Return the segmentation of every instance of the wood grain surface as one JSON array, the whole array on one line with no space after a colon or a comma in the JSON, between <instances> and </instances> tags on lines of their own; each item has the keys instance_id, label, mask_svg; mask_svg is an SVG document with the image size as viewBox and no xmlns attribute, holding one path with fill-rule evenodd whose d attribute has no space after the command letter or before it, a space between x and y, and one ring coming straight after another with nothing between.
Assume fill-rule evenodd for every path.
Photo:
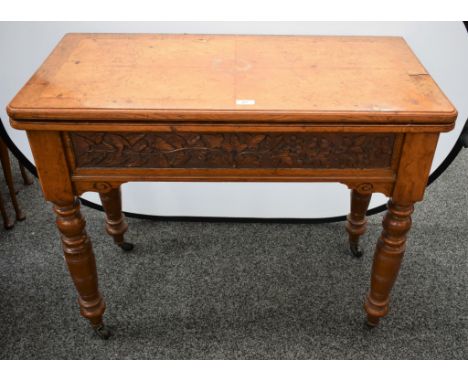
<instances>
[{"instance_id":1,"label":"wood grain surface","mask_svg":"<svg viewBox=\"0 0 468 382\"><path fill-rule=\"evenodd\" d=\"M277 134L233 133L227 134L215 133L116 133L75 132L70 134L77 167L88 167L179 168L362 168L390 168L395 138L394 134L334 134L330 133L306 134Z\"/></svg>"},{"instance_id":2,"label":"wood grain surface","mask_svg":"<svg viewBox=\"0 0 468 382\"><path fill-rule=\"evenodd\" d=\"M85 192L99 192L106 212L106 230L123 250L129 250L134 246L123 239L127 227L122 212L120 185L132 181L223 181L340 182L352 189L351 208L347 226L351 254L360 256L359 238L364 234L366 210L373 193L381 192L390 198L381 236L375 250L370 289L365 305L368 324L374 326L388 313L390 295L402 261L414 203L423 199L439 134L453 128L457 113L401 37L353 37L72 34L66 36L7 108L14 128L26 129L45 198L53 203L66 260L78 293L81 314L88 319L99 336L108 339L110 332L103 322L105 304L98 288L95 260L77 197Z\"/></svg>"},{"instance_id":3,"label":"wood grain surface","mask_svg":"<svg viewBox=\"0 0 468 382\"><path fill-rule=\"evenodd\" d=\"M165 120L275 121L418 123L452 123L456 116L456 111L401 37L352 37L188 35L94 34L67 34L45 62L8 106L10 118L20 120L97 120L158 121Z\"/></svg>"}]
</instances>

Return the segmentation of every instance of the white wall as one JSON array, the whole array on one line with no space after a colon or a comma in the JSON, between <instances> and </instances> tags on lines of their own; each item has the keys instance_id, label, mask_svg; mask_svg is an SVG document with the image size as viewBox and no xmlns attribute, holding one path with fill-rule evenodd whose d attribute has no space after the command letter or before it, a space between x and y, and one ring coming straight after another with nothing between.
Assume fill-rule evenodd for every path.
<instances>
[{"instance_id":1,"label":"white wall","mask_svg":"<svg viewBox=\"0 0 468 382\"><path fill-rule=\"evenodd\" d=\"M441 136L433 165L432 171L441 163L453 147L468 116L468 35L462 22L152 22L41 22L10 23L2 22L0 26L0 116L10 136L20 150L33 162L25 134L10 127L5 110L6 105L42 62L64 34L70 32L135 32L158 33L208 33L277 34L354 35L399 35L404 37L427 69L459 111L459 117L455 130ZM265 183L132 183L123 186L124 211L152 215L254 217L290 217L307 218L330 217L347 214L349 206L349 192L345 186L337 184L309 183L287 184ZM384 203L387 198L377 193L372 199L371 208ZM98 204L97 194L88 193L83 197Z\"/></svg>"}]
</instances>

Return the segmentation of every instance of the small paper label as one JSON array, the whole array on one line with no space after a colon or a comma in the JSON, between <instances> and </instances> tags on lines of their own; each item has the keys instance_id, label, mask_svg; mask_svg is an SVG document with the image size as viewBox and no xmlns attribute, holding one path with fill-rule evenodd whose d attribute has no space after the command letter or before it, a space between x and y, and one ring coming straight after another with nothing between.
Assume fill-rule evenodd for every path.
<instances>
[{"instance_id":1,"label":"small paper label","mask_svg":"<svg viewBox=\"0 0 468 382\"><path fill-rule=\"evenodd\" d=\"M255 105L255 100L249 99L237 99L236 101L236 105Z\"/></svg>"}]
</instances>

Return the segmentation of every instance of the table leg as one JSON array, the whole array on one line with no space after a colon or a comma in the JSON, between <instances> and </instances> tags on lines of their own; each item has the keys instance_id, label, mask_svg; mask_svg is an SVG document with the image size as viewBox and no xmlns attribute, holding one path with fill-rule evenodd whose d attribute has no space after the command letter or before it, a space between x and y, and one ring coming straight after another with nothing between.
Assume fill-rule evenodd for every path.
<instances>
[{"instance_id":1,"label":"table leg","mask_svg":"<svg viewBox=\"0 0 468 382\"><path fill-rule=\"evenodd\" d=\"M18 161L19 166L20 170L23 180L24 185L31 185L33 182L33 180L27 172L24 166Z\"/></svg>"},{"instance_id":2,"label":"table leg","mask_svg":"<svg viewBox=\"0 0 468 382\"><path fill-rule=\"evenodd\" d=\"M10 229L13 228L14 224L14 223L10 218L6 210L5 205L3 199L1 195L1 190L0 193L0 213L3 219L4 228L6 229Z\"/></svg>"},{"instance_id":3,"label":"table leg","mask_svg":"<svg viewBox=\"0 0 468 382\"><path fill-rule=\"evenodd\" d=\"M125 251L129 251L133 249L133 243L125 242L124 237L124 233L129 229L122 211L121 191L119 186L118 188L114 188L107 192L99 193L100 197L106 216L106 232L113 237L115 243Z\"/></svg>"},{"instance_id":4,"label":"table leg","mask_svg":"<svg viewBox=\"0 0 468 382\"><path fill-rule=\"evenodd\" d=\"M351 190L351 209L350 213L347 217L346 227L349 237L349 245L351 253L356 257L360 257L363 255L363 251L359 246L359 238L365 233L367 224L366 213L371 199L372 193L370 192L363 193L356 190Z\"/></svg>"},{"instance_id":5,"label":"table leg","mask_svg":"<svg viewBox=\"0 0 468 382\"><path fill-rule=\"evenodd\" d=\"M388 314L389 300L389 296L398 274L405 249L406 235L411 226L411 215L414 209L414 204L399 204L391 199L388 204L388 210L383 220L383 230L376 247L372 268L371 283L371 287L365 304L365 308L368 318L368 325L373 326L377 326L380 318Z\"/></svg>"},{"instance_id":6,"label":"table leg","mask_svg":"<svg viewBox=\"0 0 468 382\"><path fill-rule=\"evenodd\" d=\"M2 164L4 175L9 191L12 202L15 212L17 221L25 220L25 216L20 208L16 196L16 192L14 188L13 179L8 151L6 144L0 139L0 160Z\"/></svg>"},{"instance_id":7,"label":"table leg","mask_svg":"<svg viewBox=\"0 0 468 382\"><path fill-rule=\"evenodd\" d=\"M107 339L111 334L109 330L103 323L103 314L105 310L105 303L98 289L98 283L95 259L90 240L85 230L85 221L81 214L79 200L75 198L73 204L60 205L54 204L54 210L57 215L56 223L61 233L64 254L68 268L79 296L78 300L80 307L80 311L82 316L88 319L96 332L102 338Z\"/></svg>"}]
</instances>

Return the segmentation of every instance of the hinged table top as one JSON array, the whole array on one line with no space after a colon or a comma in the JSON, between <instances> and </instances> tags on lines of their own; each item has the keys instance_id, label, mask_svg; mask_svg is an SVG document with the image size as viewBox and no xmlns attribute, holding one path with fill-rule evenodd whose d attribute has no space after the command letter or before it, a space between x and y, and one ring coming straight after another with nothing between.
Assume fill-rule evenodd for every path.
<instances>
[{"instance_id":1,"label":"hinged table top","mask_svg":"<svg viewBox=\"0 0 468 382\"><path fill-rule=\"evenodd\" d=\"M401 37L343 37L281 36L205 35L92 34L68 34L60 42L57 47L9 105L8 112L13 120L150 121L249 121L356 123L409 123L450 124L455 120L456 111Z\"/></svg>"}]
</instances>

